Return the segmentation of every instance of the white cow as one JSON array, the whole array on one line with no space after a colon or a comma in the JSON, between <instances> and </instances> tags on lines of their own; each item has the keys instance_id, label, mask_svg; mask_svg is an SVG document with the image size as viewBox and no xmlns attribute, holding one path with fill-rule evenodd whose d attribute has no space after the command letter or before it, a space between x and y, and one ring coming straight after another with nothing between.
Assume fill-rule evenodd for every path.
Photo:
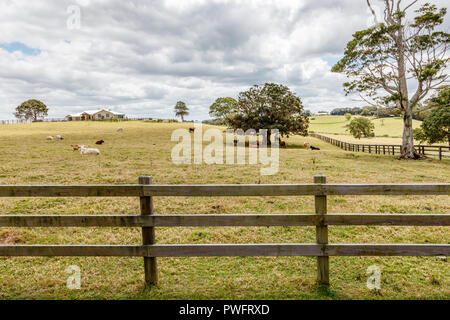
<instances>
[{"instance_id":1,"label":"white cow","mask_svg":"<svg viewBox=\"0 0 450 320\"><path fill-rule=\"evenodd\" d=\"M89 148L86 146L85 145L81 145L80 148L80 154L83 155L100 155L100 153L99 149L95 148Z\"/></svg>"}]
</instances>

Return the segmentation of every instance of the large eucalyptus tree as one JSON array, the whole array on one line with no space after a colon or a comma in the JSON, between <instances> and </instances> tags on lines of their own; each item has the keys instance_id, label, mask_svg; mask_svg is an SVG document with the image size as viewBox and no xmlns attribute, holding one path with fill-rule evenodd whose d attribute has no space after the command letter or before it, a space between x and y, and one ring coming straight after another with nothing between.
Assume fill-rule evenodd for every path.
<instances>
[{"instance_id":1,"label":"large eucalyptus tree","mask_svg":"<svg viewBox=\"0 0 450 320\"><path fill-rule=\"evenodd\" d=\"M450 59L447 50L450 45L450 34L438 29L443 24L446 8L438 9L435 5L427 3L419 7L417 6L418 0L405 3L401 0L377 0L382 3L383 13L380 17L375 13L373 1L367 0L367 4L375 19L376 24L370 28L356 32L351 40L347 45L343 58L332 68L333 72L345 73L350 80L344 84L345 93L358 92L364 100L373 104L379 105L380 103L398 108L401 112L404 124L401 157L405 159L415 159L421 157L415 152L412 128L412 109L434 89L438 87L448 80L447 67Z\"/></svg>"}]
</instances>

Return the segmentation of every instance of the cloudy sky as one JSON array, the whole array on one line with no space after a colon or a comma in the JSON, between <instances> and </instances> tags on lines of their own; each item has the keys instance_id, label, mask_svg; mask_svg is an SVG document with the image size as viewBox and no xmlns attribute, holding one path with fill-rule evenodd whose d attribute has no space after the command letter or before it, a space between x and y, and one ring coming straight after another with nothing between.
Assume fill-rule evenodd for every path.
<instances>
[{"instance_id":1,"label":"cloudy sky","mask_svg":"<svg viewBox=\"0 0 450 320\"><path fill-rule=\"evenodd\" d=\"M192 111L188 119L207 120L209 106L217 97L226 96L237 97L238 93L254 84L273 82L286 84L303 100L305 108L313 111L328 110L337 107L363 105L350 97L345 97L342 88L343 76L331 73L330 68L340 57L353 32L374 23L363 0L130 0L0 0L0 119L11 119L14 108L22 102L31 98L41 99L50 108L49 117L63 117L70 113L105 107L124 112L130 116L173 118L173 107L178 100L184 100ZM446 6L447 0L433 0L440 6ZM448 17L444 27L448 30L450 25Z\"/></svg>"}]
</instances>

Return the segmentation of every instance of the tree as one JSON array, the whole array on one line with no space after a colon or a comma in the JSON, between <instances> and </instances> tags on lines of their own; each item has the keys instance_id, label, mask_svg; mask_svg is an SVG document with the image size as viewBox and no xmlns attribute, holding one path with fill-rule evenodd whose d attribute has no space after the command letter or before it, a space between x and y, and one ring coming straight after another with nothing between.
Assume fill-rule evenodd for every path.
<instances>
[{"instance_id":1,"label":"tree","mask_svg":"<svg viewBox=\"0 0 450 320\"><path fill-rule=\"evenodd\" d=\"M374 135L374 125L368 118L362 117L355 117L349 124L348 129L354 138L361 139L361 137L373 137Z\"/></svg>"},{"instance_id":2,"label":"tree","mask_svg":"<svg viewBox=\"0 0 450 320\"><path fill-rule=\"evenodd\" d=\"M415 131L416 136L418 137L421 142L426 141L431 144L434 143L447 141L450 146L450 86L447 86L440 89L438 94L428 101L428 105L432 105L430 115L425 118L420 129Z\"/></svg>"},{"instance_id":3,"label":"tree","mask_svg":"<svg viewBox=\"0 0 450 320\"><path fill-rule=\"evenodd\" d=\"M450 147L450 105L449 105L434 109L431 113L431 115L424 120L421 126L422 133L426 141L431 144L441 142L448 142Z\"/></svg>"},{"instance_id":4,"label":"tree","mask_svg":"<svg viewBox=\"0 0 450 320\"><path fill-rule=\"evenodd\" d=\"M349 121L351 119L352 115L350 113L346 113L345 115L346 121Z\"/></svg>"},{"instance_id":5,"label":"tree","mask_svg":"<svg viewBox=\"0 0 450 320\"><path fill-rule=\"evenodd\" d=\"M184 121L184 116L185 116L189 115L188 108L184 102L180 101L178 101L175 106L174 108L176 116L177 117L181 117L182 121L183 123Z\"/></svg>"},{"instance_id":6,"label":"tree","mask_svg":"<svg viewBox=\"0 0 450 320\"><path fill-rule=\"evenodd\" d=\"M433 110L438 107L448 105L450 104L450 85L444 85L437 89L437 94L433 97L427 100L424 104L417 107L415 111L415 115L419 120L423 120L430 116Z\"/></svg>"},{"instance_id":7,"label":"tree","mask_svg":"<svg viewBox=\"0 0 450 320\"><path fill-rule=\"evenodd\" d=\"M416 159L422 157L415 151L412 130L412 109L431 91L447 80L449 76L445 72L449 59L447 55L447 50L450 44L450 34L436 29L442 24L446 12L445 8L439 9L434 5L427 3L416 10L412 21L406 21L406 12L419 1L411 1L402 7L401 0L384 0L384 12L383 21L370 28L356 32L351 40L347 45L344 56L332 69L333 72L344 73L352 80L344 84L346 93L359 92L361 97L367 101L375 101L398 108L401 112L404 124L401 154L400 158L407 159ZM378 20L370 0L366 0L376 21ZM410 95L411 86L415 88L414 93Z\"/></svg>"},{"instance_id":8,"label":"tree","mask_svg":"<svg viewBox=\"0 0 450 320\"><path fill-rule=\"evenodd\" d=\"M427 141L427 137L424 132L422 128L416 128L414 129L413 130L413 135L415 140L419 141L420 145L421 144Z\"/></svg>"},{"instance_id":9,"label":"tree","mask_svg":"<svg viewBox=\"0 0 450 320\"><path fill-rule=\"evenodd\" d=\"M228 124L227 119L229 119L234 115L236 111L238 106L238 102L234 99L230 97L226 97L224 98L218 98L210 107L209 115L222 122L222 121Z\"/></svg>"},{"instance_id":10,"label":"tree","mask_svg":"<svg viewBox=\"0 0 450 320\"><path fill-rule=\"evenodd\" d=\"M308 117L304 114L301 100L291 92L289 88L281 84L267 83L263 86L255 85L248 90L240 93L236 112L228 117L228 122L233 129L242 129L245 131L249 129L253 129L257 130L262 129L278 129L280 134L288 136L291 134L298 134L306 136L309 123ZM270 131L266 134L268 139L267 143L271 144Z\"/></svg>"},{"instance_id":11,"label":"tree","mask_svg":"<svg viewBox=\"0 0 450 320\"><path fill-rule=\"evenodd\" d=\"M19 119L36 121L48 115L48 109L46 105L42 102L38 100L32 99L24 102L15 109L16 111L14 114L15 117Z\"/></svg>"}]
</instances>

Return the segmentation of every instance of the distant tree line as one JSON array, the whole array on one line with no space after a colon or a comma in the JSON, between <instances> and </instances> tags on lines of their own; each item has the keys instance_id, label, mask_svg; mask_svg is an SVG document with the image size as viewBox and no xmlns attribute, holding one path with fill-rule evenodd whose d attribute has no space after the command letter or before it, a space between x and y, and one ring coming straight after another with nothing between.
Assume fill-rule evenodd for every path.
<instances>
[{"instance_id":1,"label":"distant tree line","mask_svg":"<svg viewBox=\"0 0 450 320\"><path fill-rule=\"evenodd\" d=\"M394 108L370 106L360 107L349 108L351 107L343 108L337 108L333 109L330 113L332 115L344 115L348 114L352 115L371 116L379 118L384 118L388 117L399 116L400 112Z\"/></svg>"}]
</instances>

